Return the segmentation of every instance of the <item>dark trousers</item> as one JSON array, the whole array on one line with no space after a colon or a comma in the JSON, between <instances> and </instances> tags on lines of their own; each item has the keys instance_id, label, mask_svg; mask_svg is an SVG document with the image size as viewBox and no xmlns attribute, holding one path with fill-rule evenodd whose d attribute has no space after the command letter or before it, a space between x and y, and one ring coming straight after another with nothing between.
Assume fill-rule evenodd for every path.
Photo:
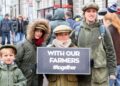
<instances>
[{"instance_id":1,"label":"dark trousers","mask_svg":"<svg viewBox=\"0 0 120 86\"><path fill-rule=\"evenodd\" d=\"M38 74L37 76L37 74L32 78L34 78L32 82L32 85L30 86L43 86L43 74Z\"/></svg>"},{"instance_id":2,"label":"dark trousers","mask_svg":"<svg viewBox=\"0 0 120 86\"><path fill-rule=\"evenodd\" d=\"M2 32L2 45L5 45L5 40L7 37L7 44L10 44L10 32Z\"/></svg>"}]
</instances>

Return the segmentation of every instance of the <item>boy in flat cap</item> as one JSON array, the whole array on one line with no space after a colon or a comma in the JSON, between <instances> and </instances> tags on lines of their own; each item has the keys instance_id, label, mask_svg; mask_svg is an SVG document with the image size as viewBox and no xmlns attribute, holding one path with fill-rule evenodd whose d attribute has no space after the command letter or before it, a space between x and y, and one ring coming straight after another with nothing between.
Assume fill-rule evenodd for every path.
<instances>
[{"instance_id":1,"label":"boy in flat cap","mask_svg":"<svg viewBox=\"0 0 120 86\"><path fill-rule=\"evenodd\" d=\"M52 42L50 46L49 44L48 47L53 47L56 48L54 47L61 48L70 48L68 47L72 48L70 47L76 47L72 42L70 38L70 34L72 30L69 26L65 25L60 25L56 27L53 31L54 35L55 33L55 38ZM49 74L48 73L47 78L49 82L48 86L78 86L78 84L77 75L73 74L53 74L55 75L51 74Z\"/></svg>"},{"instance_id":2,"label":"boy in flat cap","mask_svg":"<svg viewBox=\"0 0 120 86\"><path fill-rule=\"evenodd\" d=\"M27 81L22 72L14 62L17 51L15 47L12 45L2 45L4 46L0 47L0 86L27 86L26 84L26 80Z\"/></svg>"}]
</instances>

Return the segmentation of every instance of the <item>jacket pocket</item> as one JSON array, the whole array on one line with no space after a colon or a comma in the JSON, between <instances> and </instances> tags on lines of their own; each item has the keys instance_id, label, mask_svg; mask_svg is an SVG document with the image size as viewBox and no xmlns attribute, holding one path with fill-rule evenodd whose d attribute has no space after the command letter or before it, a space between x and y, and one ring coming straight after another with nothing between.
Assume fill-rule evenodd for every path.
<instances>
[{"instance_id":1,"label":"jacket pocket","mask_svg":"<svg viewBox=\"0 0 120 86\"><path fill-rule=\"evenodd\" d=\"M48 77L47 77L49 82L55 82L57 79L57 75L48 75Z\"/></svg>"},{"instance_id":2,"label":"jacket pocket","mask_svg":"<svg viewBox=\"0 0 120 86\"><path fill-rule=\"evenodd\" d=\"M92 55L94 63L94 68L103 68L107 66L106 55L106 53L103 47L103 45L101 41L100 44L97 46L99 47L97 47L93 50L92 51Z\"/></svg>"},{"instance_id":3,"label":"jacket pocket","mask_svg":"<svg viewBox=\"0 0 120 86\"><path fill-rule=\"evenodd\" d=\"M93 82L98 83L99 83L99 84L104 82L108 80L108 71L106 67L104 68L94 68L92 71L92 76Z\"/></svg>"},{"instance_id":4,"label":"jacket pocket","mask_svg":"<svg viewBox=\"0 0 120 86\"><path fill-rule=\"evenodd\" d=\"M68 81L75 82L79 81L77 80L77 76L75 75L67 75L67 77Z\"/></svg>"}]
</instances>

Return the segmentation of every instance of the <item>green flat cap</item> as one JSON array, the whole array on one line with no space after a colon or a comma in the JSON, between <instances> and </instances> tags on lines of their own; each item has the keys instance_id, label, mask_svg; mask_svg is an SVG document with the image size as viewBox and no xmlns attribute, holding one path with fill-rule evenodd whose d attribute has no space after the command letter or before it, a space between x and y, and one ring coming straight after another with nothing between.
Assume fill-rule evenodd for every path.
<instances>
[{"instance_id":1,"label":"green flat cap","mask_svg":"<svg viewBox=\"0 0 120 86\"><path fill-rule=\"evenodd\" d=\"M94 2L90 2L86 4L85 4L82 9L82 10L84 13L87 9L92 8L97 10L98 11L99 10L99 6L95 3Z\"/></svg>"}]
</instances>

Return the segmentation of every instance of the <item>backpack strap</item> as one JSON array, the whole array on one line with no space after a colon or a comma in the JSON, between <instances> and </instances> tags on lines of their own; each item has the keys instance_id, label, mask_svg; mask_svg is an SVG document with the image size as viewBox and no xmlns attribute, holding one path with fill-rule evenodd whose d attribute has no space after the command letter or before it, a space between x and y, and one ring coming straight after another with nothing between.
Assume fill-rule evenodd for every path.
<instances>
[{"instance_id":1,"label":"backpack strap","mask_svg":"<svg viewBox=\"0 0 120 86\"><path fill-rule=\"evenodd\" d=\"M100 34L99 39L103 39L105 34L105 27L102 23L99 28L99 30Z\"/></svg>"},{"instance_id":2,"label":"backpack strap","mask_svg":"<svg viewBox=\"0 0 120 86\"><path fill-rule=\"evenodd\" d=\"M78 37L80 33L82 24L82 22L80 22L80 24L71 32L70 36L72 40L73 43L77 45L76 42L77 40L78 42Z\"/></svg>"},{"instance_id":3,"label":"backpack strap","mask_svg":"<svg viewBox=\"0 0 120 86\"><path fill-rule=\"evenodd\" d=\"M80 25L75 28L72 32L70 36L71 36L73 43L75 43L77 46L76 42L78 41L78 37L82 28L82 26L83 22L80 22ZM100 34L99 39L103 39L106 31L105 28L106 27L102 24L100 24L99 29Z\"/></svg>"}]
</instances>

